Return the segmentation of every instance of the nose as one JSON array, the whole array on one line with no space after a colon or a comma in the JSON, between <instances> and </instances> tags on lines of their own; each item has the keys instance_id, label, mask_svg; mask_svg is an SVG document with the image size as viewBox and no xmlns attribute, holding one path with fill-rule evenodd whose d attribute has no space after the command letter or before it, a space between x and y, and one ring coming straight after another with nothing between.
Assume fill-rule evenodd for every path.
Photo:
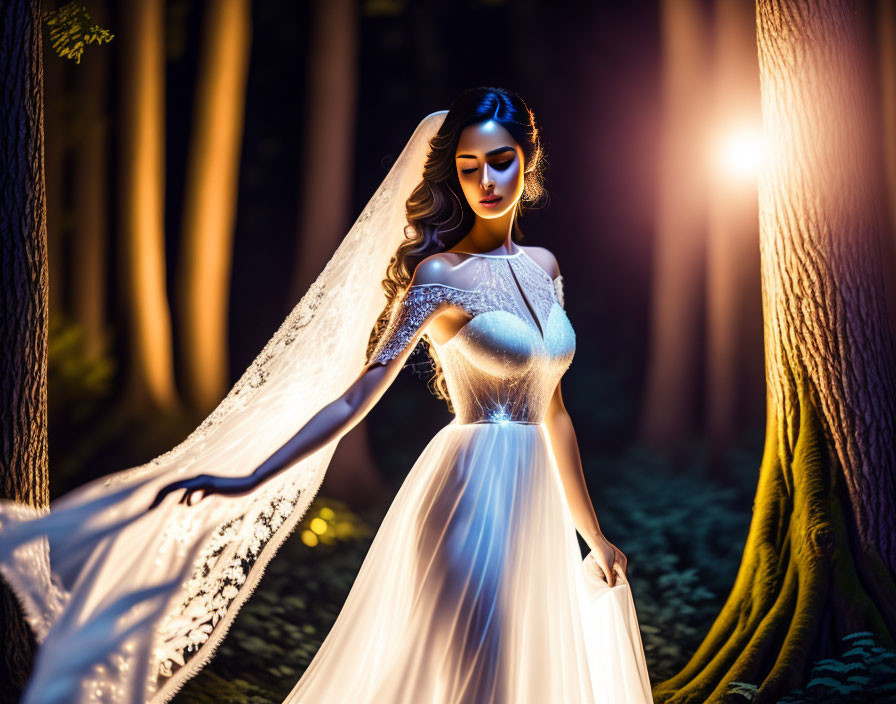
<instances>
[{"instance_id":1,"label":"nose","mask_svg":"<svg viewBox=\"0 0 896 704\"><path fill-rule=\"evenodd\" d=\"M491 172L492 171L487 163L483 167L481 173L481 186L484 190L488 190L489 188L494 186L494 179Z\"/></svg>"}]
</instances>

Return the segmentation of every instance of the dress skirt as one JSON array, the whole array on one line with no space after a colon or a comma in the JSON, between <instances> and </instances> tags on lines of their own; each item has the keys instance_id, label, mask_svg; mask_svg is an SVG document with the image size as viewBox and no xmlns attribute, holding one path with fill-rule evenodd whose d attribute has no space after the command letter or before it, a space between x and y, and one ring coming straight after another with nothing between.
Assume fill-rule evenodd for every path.
<instances>
[{"instance_id":1,"label":"dress skirt","mask_svg":"<svg viewBox=\"0 0 896 704\"><path fill-rule=\"evenodd\" d=\"M410 470L378 530L339 616L309 667L285 701L291 704L329 702L351 704L638 704L653 702L633 598L628 583L620 578L612 589L605 583L593 558L582 556L545 424L514 422L450 423L434 436Z\"/></svg>"}]
</instances>

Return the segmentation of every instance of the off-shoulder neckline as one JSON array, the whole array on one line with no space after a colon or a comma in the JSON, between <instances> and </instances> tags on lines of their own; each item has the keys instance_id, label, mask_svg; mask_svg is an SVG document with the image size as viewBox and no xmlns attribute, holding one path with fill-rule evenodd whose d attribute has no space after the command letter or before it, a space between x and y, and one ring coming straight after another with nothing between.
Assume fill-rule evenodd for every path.
<instances>
[{"instance_id":1,"label":"off-shoulder neckline","mask_svg":"<svg viewBox=\"0 0 896 704\"><path fill-rule=\"evenodd\" d=\"M511 258L516 257L525 252L521 246L517 245L517 251L511 254L492 254L472 252L445 250L448 252L458 254L466 254L472 256L492 258Z\"/></svg>"}]
</instances>

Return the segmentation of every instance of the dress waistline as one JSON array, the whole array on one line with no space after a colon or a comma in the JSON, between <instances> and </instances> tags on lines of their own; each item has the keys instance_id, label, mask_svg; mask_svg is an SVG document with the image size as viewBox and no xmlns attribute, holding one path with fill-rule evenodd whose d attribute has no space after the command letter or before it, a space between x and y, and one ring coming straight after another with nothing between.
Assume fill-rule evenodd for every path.
<instances>
[{"instance_id":1,"label":"dress waistline","mask_svg":"<svg viewBox=\"0 0 896 704\"><path fill-rule=\"evenodd\" d=\"M534 425L542 425L544 421L533 421L506 419L479 419L481 420L470 421L462 423L455 420L450 423L459 426L464 425L487 424L511 424Z\"/></svg>"}]
</instances>

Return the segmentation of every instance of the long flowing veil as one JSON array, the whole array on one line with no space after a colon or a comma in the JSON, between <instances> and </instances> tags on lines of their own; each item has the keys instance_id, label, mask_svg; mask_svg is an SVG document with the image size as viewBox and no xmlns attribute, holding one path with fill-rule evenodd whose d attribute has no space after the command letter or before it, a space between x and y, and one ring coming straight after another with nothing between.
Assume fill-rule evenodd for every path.
<instances>
[{"instance_id":1,"label":"long flowing veil","mask_svg":"<svg viewBox=\"0 0 896 704\"><path fill-rule=\"evenodd\" d=\"M209 659L280 545L301 519L320 486L338 440L332 442L243 497L212 495L190 508L170 498L151 512L145 512L159 488L175 480L203 473L230 476L247 475L292 436L314 413L341 394L363 369L369 334L385 304L381 283L390 260L405 235L407 198L420 180L430 141L444 121L446 110L424 118L320 275L221 403L182 443L146 464L101 478L60 497L48 511L0 501L0 571L17 595L41 645L23 702L167 702Z\"/></svg>"}]
</instances>

